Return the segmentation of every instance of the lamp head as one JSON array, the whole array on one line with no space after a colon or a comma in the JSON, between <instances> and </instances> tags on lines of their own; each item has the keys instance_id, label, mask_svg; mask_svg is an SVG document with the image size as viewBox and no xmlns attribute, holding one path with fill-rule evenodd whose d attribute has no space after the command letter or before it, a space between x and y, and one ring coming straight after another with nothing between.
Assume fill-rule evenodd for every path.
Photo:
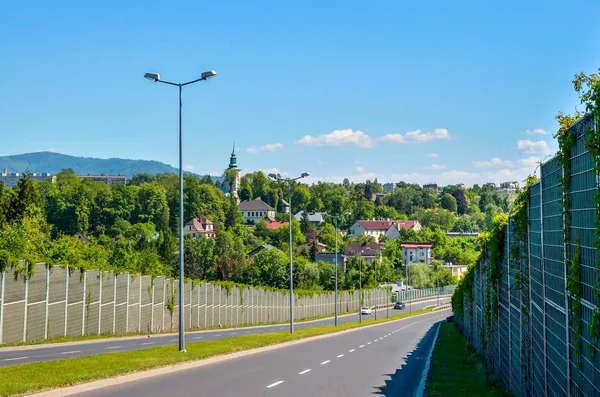
<instances>
[{"instance_id":1,"label":"lamp head","mask_svg":"<svg viewBox=\"0 0 600 397\"><path fill-rule=\"evenodd\" d=\"M301 174L301 177L304 178L309 176L310 174L307 172L305 172Z\"/></svg>"},{"instance_id":2,"label":"lamp head","mask_svg":"<svg viewBox=\"0 0 600 397\"><path fill-rule=\"evenodd\" d=\"M201 79L206 80L217 75L216 71L214 70L209 70L211 71L206 71L201 74Z\"/></svg>"},{"instance_id":3,"label":"lamp head","mask_svg":"<svg viewBox=\"0 0 600 397\"><path fill-rule=\"evenodd\" d=\"M152 73L148 72L150 73L145 73L144 77L149 80L156 82L160 81L160 74L158 73Z\"/></svg>"}]
</instances>

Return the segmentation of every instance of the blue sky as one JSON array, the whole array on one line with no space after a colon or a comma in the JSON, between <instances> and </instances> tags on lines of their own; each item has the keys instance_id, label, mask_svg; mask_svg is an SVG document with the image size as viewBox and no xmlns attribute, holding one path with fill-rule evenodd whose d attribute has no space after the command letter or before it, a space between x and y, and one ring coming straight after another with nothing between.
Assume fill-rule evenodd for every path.
<instances>
[{"instance_id":1,"label":"blue sky","mask_svg":"<svg viewBox=\"0 0 600 397\"><path fill-rule=\"evenodd\" d=\"M380 182L480 183L490 181L521 180L535 168L535 161L557 150L552 135L557 127L554 117L558 111L572 112L579 103L570 83L576 72L594 72L600 67L599 34L592 16L600 13L598 1L418 1L313 1L293 2L271 1L166 2L108 1L6 2L0 7L0 156L45 150L81 156L151 159L177 165L177 88L146 81L142 76L146 71L158 71L165 80L191 80L204 70L216 69L218 77L184 89L184 165L197 173L219 173L227 166L233 140L236 144L239 164L244 171L275 170L292 176L308 170L314 180L340 181L345 177L355 181L378 178Z\"/></svg>"}]
</instances>

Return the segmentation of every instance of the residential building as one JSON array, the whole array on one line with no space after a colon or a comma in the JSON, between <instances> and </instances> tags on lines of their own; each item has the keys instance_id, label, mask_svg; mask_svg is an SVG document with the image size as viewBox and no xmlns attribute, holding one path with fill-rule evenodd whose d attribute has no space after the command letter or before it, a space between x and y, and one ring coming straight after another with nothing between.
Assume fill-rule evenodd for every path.
<instances>
[{"instance_id":1,"label":"residential building","mask_svg":"<svg viewBox=\"0 0 600 397\"><path fill-rule=\"evenodd\" d=\"M318 263L320 261L329 263L335 265L336 261L336 255L335 253L327 252L316 252L318 253L315 255L315 259ZM342 254L338 253L337 256L337 260L338 266L343 266L343 270L345 271L345 256Z\"/></svg>"},{"instance_id":2,"label":"residential building","mask_svg":"<svg viewBox=\"0 0 600 397\"><path fill-rule=\"evenodd\" d=\"M309 212L308 215L308 219L309 223L316 225L319 225L325 222L324 215L325 217L326 213L318 212ZM297 221L301 221L304 211L300 211L294 215L294 217Z\"/></svg>"},{"instance_id":3,"label":"residential building","mask_svg":"<svg viewBox=\"0 0 600 397\"><path fill-rule=\"evenodd\" d=\"M268 217L265 219L267 223L267 228L270 230L278 230L280 227L288 225L288 222L281 222L274 220L276 219L272 217Z\"/></svg>"},{"instance_id":4,"label":"residential building","mask_svg":"<svg viewBox=\"0 0 600 397\"><path fill-rule=\"evenodd\" d=\"M367 242L363 243L357 242L353 242L348 244L344 252L345 260L349 257L360 256L362 257L366 264L370 264L376 261L381 262L382 256L382 250L381 246L377 243L373 242Z\"/></svg>"},{"instance_id":5,"label":"residential building","mask_svg":"<svg viewBox=\"0 0 600 397\"><path fill-rule=\"evenodd\" d=\"M383 191L387 193L388 192L393 192L395 189L395 183L384 183L383 186Z\"/></svg>"},{"instance_id":6,"label":"residential building","mask_svg":"<svg viewBox=\"0 0 600 397\"><path fill-rule=\"evenodd\" d=\"M246 200L241 202L238 206L241 212L244 219L244 223L250 224L254 224L261 219L266 218L272 218L274 222L275 214L275 209L265 202L259 197L253 200Z\"/></svg>"},{"instance_id":7,"label":"residential building","mask_svg":"<svg viewBox=\"0 0 600 397\"><path fill-rule=\"evenodd\" d=\"M466 187L467 186L463 183L458 183L460 184L456 184L455 186L460 189L465 189Z\"/></svg>"},{"instance_id":8,"label":"residential building","mask_svg":"<svg viewBox=\"0 0 600 397\"><path fill-rule=\"evenodd\" d=\"M264 250L270 250L276 248L270 244L262 244L254 249L248 253L248 257L249 259L253 259L255 255Z\"/></svg>"},{"instance_id":9,"label":"residential building","mask_svg":"<svg viewBox=\"0 0 600 397\"><path fill-rule=\"evenodd\" d=\"M317 253L326 253L327 251L328 246L316 240L309 242L307 241L306 243L298 245L296 248L296 252L299 253L303 251L305 248L309 253L313 244L316 245L317 251Z\"/></svg>"},{"instance_id":10,"label":"residential building","mask_svg":"<svg viewBox=\"0 0 600 397\"><path fill-rule=\"evenodd\" d=\"M450 238L461 237L478 237L480 233L478 232L445 232L446 236Z\"/></svg>"},{"instance_id":11,"label":"residential building","mask_svg":"<svg viewBox=\"0 0 600 397\"><path fill-rule=\"evenodd\" d=\"M290 206L288 202L284 199L282 199L283 213L285 214L289 214L290 208Z\"/></svg>"},{"instance_id":12,"label":"residential building","mask_svg":"<svg viewBox=\"0 0 600 397\"><path fill-rule=\"evenodd\" d=\"M214 228L214 224L210 220L206 218L194 218L186 223L184 227L184 236L189 235L193 238L197 238L203 235L204 236L210 238L216 238L216 232Z\"/></svg>"},{"instance_id":13,"label":"residential building","mask_svg":"<svg viewBox=\"0 0 600 397\"><path fill-rule=\"evenodd\" d=\"M11 188L15 187L18 183L23 177L23 173L9 173L7 169L4 169L0 176L0 180L3 184L4 187ZM52 183L56 183L56 176L50 173L29 173L28 175L31 180L45 181L49 181Z\"/></svg>"},{"instance_id":14,"label":"residential building","mask_svg":"<svg viewBox=\"0 0 600 397\"><path fill-rule=\"evenodd\" d=\"M516 181L511 181L507 182L504 182L500 183L498 190L501 191L511 193L515 193L519 188L519 183Z\"/></svg>"},{"instance_id":15,"label":"residential building","mask_svg":"<svg viewBox=\"0 0 600 397\"><path fill-rule=\"evenodd\" d=\"M76 175L80 179L92 179L90 180L106 183L109 187L118 184L125 185L127 181L127 177L120 175L107 175L103 174L97 175L92 175L89 174L85 175Z\"/></svg>"},{"instance_id":16,"label":"residential building","mask_svg":"<svg viewBox=\"0 0 600 397\"><path fill-rule=\"evenodd\" d=\"M423 185L423 189L432 189L437 193L439 192L439 188L437 184L438 183L428 183Z\"/></svg>"},{"instance_id":17,"label":"residential building","mask_svg":"<svg viewBox=\"0 0 600 397\"><path fill-rule=\"evenodd\" d=\"M418 232L421 230L421 223L415 220L406 221L402 220L391 220L388 219L384 220L360 220L355 222L350 228L350 234L357 237L361 235L371 236L378 240L384 235L390 240L394 240L400 236L400 229L412 229Z\"/></svg>"},{"instance_id":18,"label":"residential building","mask_svg":"<svg viewBox=\"0 0 600 397\"><path fill-rule=\"evenodd\" d=\"M416 262L420 262L424 263L428 265L431 260L431 253L433 245L432 243L403 242L401 245L403 257L403 264L406 266Z\"/></svg>"},{"instance_id":19,"label":"residential building","mask_svg":"<svg viewBox=\"0 0 600 397\"><path fill-rule=\"evenodd\" d=\"M75 237L79 240L86 245L88 245L90 242L90 240L84 235L80 232L76 232L74 236Z\"/></svg>"},{"instance_id":20,"label":"residential building","mask_svg":"<svg viewBox=\"0 0 600 397\"><path fill-rule=\"evenodd\" d=\"M444 262L443 267L451 271L452 275L458 279L462 278L467 271L467 266L461 265L454 265L451 263L445 263Z\"/></svg>"},{"instance_id":21,"label":"residential building","mask_svg":"<svg viewBox=\"0 0 600 397\"><path fill-rule=\"evenodd\" d=\"M386 231L385 235L389 241L393 241L401 236L401 230L404 229L406 230L411 229L418 233L422 230L422 226L419 221L415 220L401 220L399 221L394 221L390 228Z\"/></svg>"}]
</instances>

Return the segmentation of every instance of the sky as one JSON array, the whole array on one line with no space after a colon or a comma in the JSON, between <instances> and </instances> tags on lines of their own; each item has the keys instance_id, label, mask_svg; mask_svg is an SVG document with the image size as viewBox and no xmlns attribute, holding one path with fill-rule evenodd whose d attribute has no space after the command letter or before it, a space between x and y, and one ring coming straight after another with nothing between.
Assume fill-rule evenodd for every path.
<instances>
[{"instance_id":1,"label":"sky","mask_svg":"<svg viewBox=\"0 0 600 397\"><path fill-rule=\"evenodd\" d=\"M535 170L537 163L558 150L553 135L558 126L554 118L559 111L570 113L582 108L571 84L576 72L595 73L600 66L599 35L593 15L600 15L600 3L594 0L464 1L313 1L293 2L273 1L67 1L30 1L5 1L0 8L0 156L48 150L78 156L156 160L178 166L178 88L145 80L144 72L160 72L162 79L179 82L193 80L206 70L217 70L217 77L183 88L183 161L186 169L200 174L221 174L228 164L233 142L243 173L261 170L294 177L308 171L306 182L377 179L381 182L398 182L451 184L520 181Z\"/></svg>"}]
</instances>

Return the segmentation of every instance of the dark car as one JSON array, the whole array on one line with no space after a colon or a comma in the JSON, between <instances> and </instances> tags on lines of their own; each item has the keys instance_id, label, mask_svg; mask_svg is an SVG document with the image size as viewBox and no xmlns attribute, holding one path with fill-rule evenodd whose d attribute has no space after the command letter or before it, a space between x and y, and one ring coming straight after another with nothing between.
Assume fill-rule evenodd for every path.
<instances>
[{"instance_id":1,"label":"dark car","mask_svg":"<svg viewBox=\"0 0 600 397\"><path fill-rule=\"evenodd\" d=\"M398 309L400 310L405 309L405 302L403 302L399 301L394 304L394 309Z\"/></svg>"}]
</instances>

